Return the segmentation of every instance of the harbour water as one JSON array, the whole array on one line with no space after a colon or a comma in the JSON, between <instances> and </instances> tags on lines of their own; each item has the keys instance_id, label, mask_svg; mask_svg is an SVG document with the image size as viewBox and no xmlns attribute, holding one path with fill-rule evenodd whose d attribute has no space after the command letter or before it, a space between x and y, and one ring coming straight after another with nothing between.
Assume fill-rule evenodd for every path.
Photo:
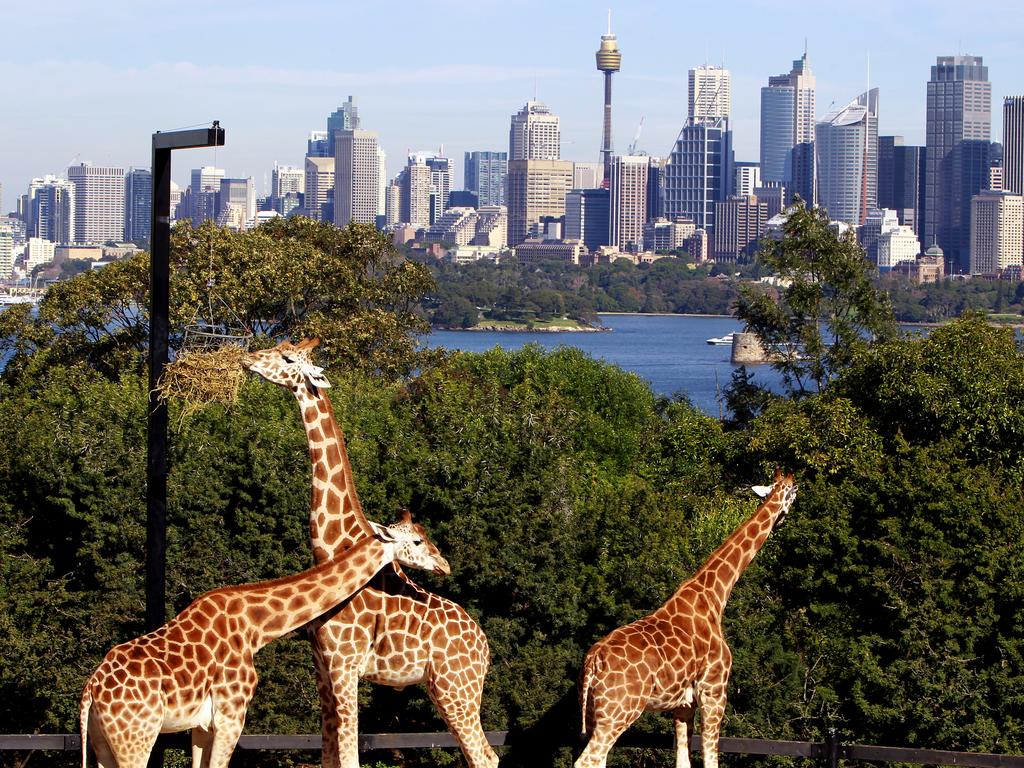
<instances>
[{"instance_id":1,"label":"harbour water","mask_svg":"<svg viewBox=\"0 0 1024 768\"><path fill-rule=\"evenodd\" d=\"M719 398L722 390L727 386L736 367L730 361L731 346L727 345L708 345L707 339L742 330L742 323L735 318L673 315L635 315L601 314L601 323L612 331L600 333L565 332L435 331L428 336L429 346L475 352L485 351L497 346L511 351L527 344L537 344L546 349L568 346L576 347L596 359L615 364L644 378L656 393L669 396L679 393L685 395L694 405L710 415L718 417L724 412ZM776 390L780 383L780 375L768 365L749 366L756 382Z\"/></svg>"}]
</instances>

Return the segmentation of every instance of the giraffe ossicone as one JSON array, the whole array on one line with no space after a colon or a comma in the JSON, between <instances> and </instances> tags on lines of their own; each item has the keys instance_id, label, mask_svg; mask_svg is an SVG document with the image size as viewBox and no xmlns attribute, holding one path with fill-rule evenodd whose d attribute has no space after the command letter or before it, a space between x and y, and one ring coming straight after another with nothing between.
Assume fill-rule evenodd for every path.
<instances>
[{"instance_id":1,"label":"giraffe ossicone","mask_svg":"<svg viewBox=\"0 0 1024 768\"><path fill-rule=\"evenodd\" d=\"M458 742L470 768L495 768L499 762L485 735L480 719L483 686L489 663L489 648L483 631L460 605L425 590L410 580L398 566L385 569L335 613L313 623L310 630L321 706L324 768L358 768L358 683L360 679L398 688L424 683L431 699ZM307 438L312 469L309 525L313 552L318 562L334 557L376 528L364 515L354 484L345 441L323 383L310 374L316 338L293 343L284 341L274 347L246 354L242 365L261 377L292 392L298 403Z\"/></svg>"},{"instance_id":2,"label":"giraffe ossicone","mask_svg":"<svg viewBox=\"0 0 1024 768\"><path fill-rule=\"evenodd\" d=\"M100 768L145 768L158 734L192 729L192 766L207 768L226 767L244 726L246 712L258 680L252 657L268 643L304 625L350 597L382 569L396 560L407 566L446 570L447 562L420 529L404 526L366 537L338 557L294 575L258 583L219 588L203 594L162 627L112 648L85 684L80 705L83 768L90 744Z\"/></svg>"},{"instance_id":3,"label":"giraffe ossicone","mask_svg":"<svg viewBox=\"0 0 1024 768\"><path fill-rule=\"evenodd\" d=\"M668 601L653 613L615 630L594 644L586 655L579 683L583 750L574 768L605 768L609 751L617 739L644 711L672 711L675 724L676 768L689 768L689 744L696 708L700 707L704 768L718 768L718 740L726 704L726 689L731 667L731 654L722 633L721 620L731 590L772 531L781 523L795 498L797 488L792 475L777 471L772 485L754 513L736 529L693 576L682 584Z\"/></svg>"}]
</instances>

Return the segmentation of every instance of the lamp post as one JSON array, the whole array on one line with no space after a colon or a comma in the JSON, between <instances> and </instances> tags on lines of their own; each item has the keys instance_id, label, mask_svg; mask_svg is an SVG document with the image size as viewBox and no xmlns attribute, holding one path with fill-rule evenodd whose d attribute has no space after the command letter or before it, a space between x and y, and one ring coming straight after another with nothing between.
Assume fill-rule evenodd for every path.
<instances>
[{"instance_id":1,"label":"lamp post","mask_svg":"<svg viewBox=\"0 0 1024 768\"><path fill-rule=\"evenodd\" d=\"M157 395L157 386L168 359L171 154L173 150L225 145L225 132L215 120L210 128L153 133L152 138L152 197L149 365L149 405L147 462L146 622L147 632L163 625L166 619L165 611L167 456L168 417L166 404Z\"/></svg>"}]
</instances>

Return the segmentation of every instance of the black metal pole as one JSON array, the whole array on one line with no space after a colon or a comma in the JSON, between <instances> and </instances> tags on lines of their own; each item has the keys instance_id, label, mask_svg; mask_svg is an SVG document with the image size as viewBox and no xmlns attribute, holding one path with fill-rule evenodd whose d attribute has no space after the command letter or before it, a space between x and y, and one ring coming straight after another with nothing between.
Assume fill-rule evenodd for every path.
<instances>
[{"instance_id":1,"label":"black metal pole","mask_svg":"<svg viewBox=\"0 0 1024 768\"><path fill-rule=\"evenodd\" d=\"M150 251L149 407L147 441L147 532L146 555L146 629L151 631L163 625L166 619L166 544L168 415L166 404L159 399L156 389L169 357L170 216L171 154L174 149L224 145L225 134L216 120L209 129L155 133L152 137L152 184L153 188ZM164 745L159 740L151 753L149 765L155 767L164 764Z\"/></svg>"},{"instance_id":2,"label":"black metal pole","mask_svg":"<svg viewBox=\"0 0 1024 768\"><path fill-rule=\"evenodd\" d=\"M171 148L157 148L155 138L152 157L153 211L151 231L149 370L149 399L147 473L146 613L146 629L151 632L166 621L165 609L167 449L167 406L157 395L156 388L168 359L170 207Z\"/></svg>"}]
</instances>

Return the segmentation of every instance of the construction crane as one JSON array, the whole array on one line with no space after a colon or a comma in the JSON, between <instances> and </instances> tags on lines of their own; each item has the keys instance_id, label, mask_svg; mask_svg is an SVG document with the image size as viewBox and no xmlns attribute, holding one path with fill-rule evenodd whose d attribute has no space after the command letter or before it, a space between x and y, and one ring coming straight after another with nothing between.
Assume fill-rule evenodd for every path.
<instances>
[{"instance_id":1,"label":"construction crane","mask_svg":"<svg viewBox=\"0 0 1024 768\"><path fill-rule=\"evenodd\" d=\"M634 136L633 140L629 146L628 153L631 156L636 154L637 145L643 128L645 116L642 116L639 124Z\"/></svg>"}]
</instances>

